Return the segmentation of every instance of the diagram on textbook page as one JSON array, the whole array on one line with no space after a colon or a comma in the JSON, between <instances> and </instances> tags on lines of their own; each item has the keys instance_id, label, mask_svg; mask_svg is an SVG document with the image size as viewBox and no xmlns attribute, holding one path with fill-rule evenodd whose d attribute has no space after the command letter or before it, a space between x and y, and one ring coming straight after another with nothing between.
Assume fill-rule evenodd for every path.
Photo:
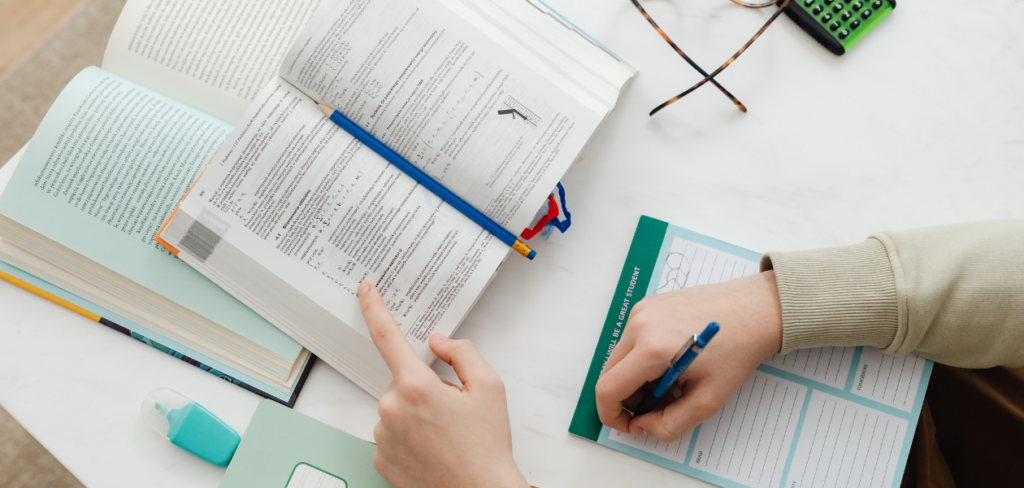
<instances>
[{"instance_id":1,"label":"diagram on textbook page","mask_svg":"<svg viewBox=\"0 0 1024 488\"><path fill-rule=\"evenodd\" d=\"M597 442L669 468L726 487L791 488L833 487L896 487L900 483L931 368L931 362L916 356L894 357L869 347L831 347L796 351L769 357L728 401L722 410L674 443L665 444L652 437L634 435L603 427ZM692 286L723 282L757 273L760 255L669 224L646 294L664 293Z\"/></svg>"}]
</instances>

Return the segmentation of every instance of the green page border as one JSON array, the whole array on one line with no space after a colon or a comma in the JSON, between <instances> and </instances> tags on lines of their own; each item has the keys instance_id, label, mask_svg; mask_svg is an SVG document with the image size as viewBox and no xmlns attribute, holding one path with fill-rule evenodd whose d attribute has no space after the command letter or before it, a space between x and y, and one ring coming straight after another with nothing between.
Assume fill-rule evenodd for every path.
<instances>
[{"instance_id":1,"label":"green page border","mask_svg":"<svg viewBox=\"0 0 1024 488\"><path fill-rule=\"evenodd\" d=\"M639 221L600 336L585 383L569 428L570 433L596 442L601 432L602 425L598 416L594 391L603 366L613 346L624 327L625 319L619 319L620 315L627 318L634 304L645 296L669 223L646 216L641 216Z\"/></svg>"}]
</instances>

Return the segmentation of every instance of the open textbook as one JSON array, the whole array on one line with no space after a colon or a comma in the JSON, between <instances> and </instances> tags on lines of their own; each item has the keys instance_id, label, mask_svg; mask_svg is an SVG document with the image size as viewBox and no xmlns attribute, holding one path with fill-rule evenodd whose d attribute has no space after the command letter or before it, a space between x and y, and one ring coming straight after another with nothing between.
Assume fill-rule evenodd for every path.
<instances>
[{"instance_id":1,"label":"open textbook","mask_svg":"<svg viewBox=\"0 0 1024 488\"><path fill-rule=\"evenodd\" d=\"M382 395L393 378L371 342L354 293L361 280L374 281L405 334L424 361L434 359L426 341L432 333L452 334L506 258L509 248L324 117L316 103L329 104L514 234L524 229L615 104L621 91L636 72L539 4L527 1L381 0L325 2L285 55L278 73L259 94L158 236L165 246L376 397Z\"/></svg>"},{"instance_id":2,"label":"open textbook","mask_svg":"<svg viewBox=\"0 0 1024 488\"><path fill-rule=\"evenodd\" d=\"M569 432L620 451L724 487L793 488L832 487L899 487L932 368L932 362L913 355L899 357L886 355L871 347L835 347L800 350L768 358L716 414L670 445L649 436L636 436L602 426L595 407L594 388L607 358L621 334L633 305L645 296L757 274L761 255L646 216L640 220L572 422Z\"/></svg>"},{"instance_id":3,"label":"open textbook","mask_svg":"<svg viewBox=\"0 0 1024 488\"><path fill-rule=\"evenodd\" d=\"M28 146L3 169L10 177L0 200L0 259L50 284L24 279L112 320L163 351L285 403L292 403L311 354L306 349L219 287L154 243L151 239L262 88L275 76L281 59L318 7L320 0L258 1L128 0L107 45L102 68L87 68L70 82L48 112Z\"/></svg>"}]
</instances>

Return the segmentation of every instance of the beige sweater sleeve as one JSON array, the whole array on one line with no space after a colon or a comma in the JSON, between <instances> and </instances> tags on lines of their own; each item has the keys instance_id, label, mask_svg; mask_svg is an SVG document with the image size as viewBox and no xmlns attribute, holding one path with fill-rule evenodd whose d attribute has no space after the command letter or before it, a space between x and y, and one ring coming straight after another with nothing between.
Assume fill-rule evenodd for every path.
<instances>
[{"instance_id":1,"label":"beige sweater sleeve","mask_svg":"<svg viewBox=\"0 0 1024 488\"><path fill-rule=\"evenodd\" d=\"M772 252L764 255L760 264L763 271L774 269L782 307L783 323L783 352L812 347L870 345L894 355L913 353L938 362L960 367L1024 366L1024 221L993 221L950 225L877 234L862 243L849 246L796 252Z\"/></svg>"}]
</instances>

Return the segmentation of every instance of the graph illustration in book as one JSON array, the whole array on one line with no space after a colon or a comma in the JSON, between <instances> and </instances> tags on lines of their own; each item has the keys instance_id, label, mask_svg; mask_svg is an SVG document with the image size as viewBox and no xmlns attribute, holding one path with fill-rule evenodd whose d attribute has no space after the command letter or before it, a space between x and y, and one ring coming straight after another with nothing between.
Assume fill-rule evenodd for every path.
<instances>
[{"instance_id":1,"label":"graph illustration in book","mask_svg":"<svg viewBox=\"0 0 1024 488\"><path fill-rule=\"evenodd\" d=\"M668 445L651 436L638 436L601 426L595 442L723 487L796 488L844 486L855 487L894 487L899 486L932 366L931 362L913 355L902 357L887 355L871 347L828 347L793 351L784 355L774 355L765 360L725 405L723 409L677 441ZM645 216L641 221L625 268L631 273L644 268L644 251L635 247L660 236L660 247L649 245L647 295L668 292L691 286L717 283L758 273L759 254ZM575 418L571 432L589 438L582 422ZM597 348L610 349L602 341Z\"/></svg>"}]
</instances>

